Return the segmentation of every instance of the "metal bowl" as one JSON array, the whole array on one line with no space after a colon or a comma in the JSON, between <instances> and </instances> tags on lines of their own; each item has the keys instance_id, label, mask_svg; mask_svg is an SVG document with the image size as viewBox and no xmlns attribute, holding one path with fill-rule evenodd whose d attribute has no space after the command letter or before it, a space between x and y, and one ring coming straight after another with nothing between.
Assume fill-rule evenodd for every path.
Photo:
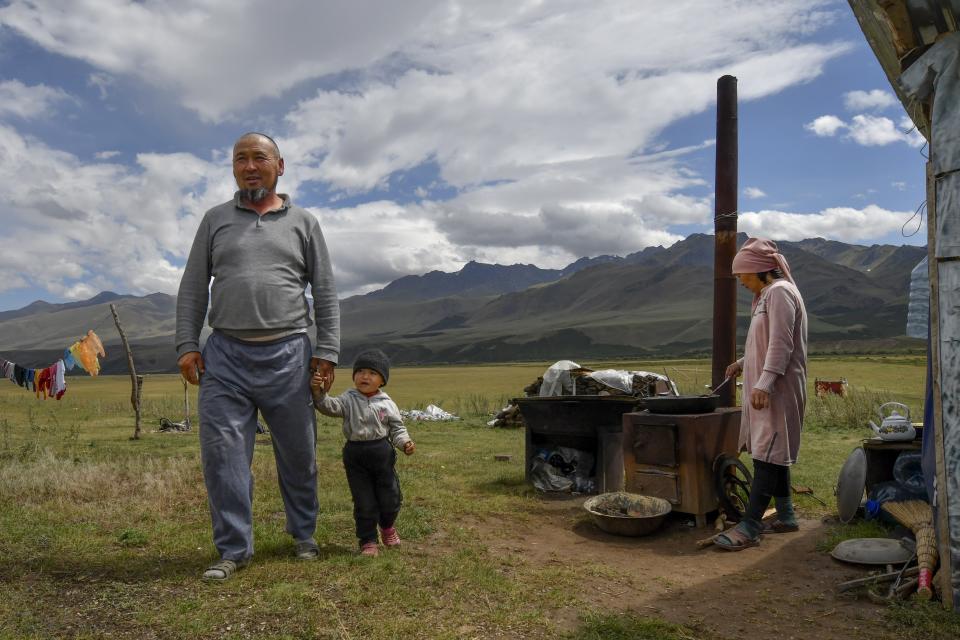
<instances>
[{"instance_id":1,"label":"metal bowl","mask_svg":"<svg viewBox=\"0 0 960 640\"><path fill-rule=\"evenodd\" d=\"M672 508L670 503L665 499L657 497L621 492L612 492L594 496L585 501L583 506L596 526L607 533L625 536L641 536L650 534L660 527Z\"/></svg>"}]
</instances>

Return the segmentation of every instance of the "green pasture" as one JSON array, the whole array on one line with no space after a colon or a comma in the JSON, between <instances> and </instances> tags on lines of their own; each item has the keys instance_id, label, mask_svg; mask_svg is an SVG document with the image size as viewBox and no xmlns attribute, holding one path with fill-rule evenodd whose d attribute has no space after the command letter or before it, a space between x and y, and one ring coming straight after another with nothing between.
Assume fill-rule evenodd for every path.
<instances>
[{"instance_id":1,"label":"green pasture","mask_svg":"<svg viewBox=\"0 0 960 640\"><path fill-rule=\"evenodd\" d=\"M540 499L523 481L523 431L488 428L485 423L551 363L477 366L395 367L387 390L402 408L422 408L431 402L462 417L458 422L409 424L418 452L397 462L406 501L397 527L412 545L369 562L356 556L351 503L338 456L343 442L338 420L320 419L318 457L321 513L317 533L322 558L314 564L292 561L292 543L283 532L283 512L268 436L261 436L254 453L256 561L224 585L209 585L197 579L205 565L215 559L195 428L190 433L156 433L160 417L183 420L184 391L178 375L148 375L143 388L144 436L135 442L128 376L69 377L67 394L60 401L42 400L10 383L0 384L0 638L175 638L220 637L240 638L691 637L692 632L654 619L614 616L581 603L577 592L578 568L562 564L535 566L514 555L494 554L470 534L469 523L531 518ZM871 434L864 424L874 404L892 399L907 403L919 421L926 367L921 357L873 357L813 359L809 378L847 378L853 401L835 405L811 398L800 463L794 469L794 483L810 486L829 506L824 508L807 496L798 496L798 507L808 518L834 512L832 490L841 463L859 440ZM701 392L710 377L708 360L642 362L580 362L582 366L667 372L685 392ZM552 613L573 607L582 613L579 629L556 629ZM910 613L898 612L889 629L909 628ZM345 390L351 373L341 368L333 392ZM196 426L196 389L188 389L191 419ZM511 454L510 462L494 462L493 454Z\"/></svg>"}]
</instances>

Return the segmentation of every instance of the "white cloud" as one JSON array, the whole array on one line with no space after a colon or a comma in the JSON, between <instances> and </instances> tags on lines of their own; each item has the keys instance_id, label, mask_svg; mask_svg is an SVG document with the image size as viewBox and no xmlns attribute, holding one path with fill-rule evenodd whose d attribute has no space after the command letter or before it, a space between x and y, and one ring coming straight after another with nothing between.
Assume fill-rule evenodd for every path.
<instances>
[{"instance_id":1,"label":"white cloud","mask_svg":"<svg viewBox=\"0 0 960 640\"><path fill-rule=\"evenodd\" d=\"M12 0L0 10L0 22L52 52L86 61L101 72L90 80L123 73L173 93L185 105L210 120L219 120L266 96L274 97L304 81L346 72L362 77L392 76L412 65L437 76L461 76L483 90L460 97L495 103L515 98L517 111L533 110L549 91L556 100L549 106L572 113L578 105L563 106L563 99L600 91L599 98L636 97L642 87L670 87L673 79L685 86L672 85L674 93L694 88L690 113L711 101L717 72L742 72L741 97L756 97L812 77L826 60L840 53L837 45L801 45L795 41L833 19L826 0L798 4L789 0L772 0L748 6L733 0L687 0L655 14L633 0L584 3L573 0L489 0L480 4L463 0L432 0L274 3L266 17L256 0L220 0L135 3L124 0L101 0L94 2ZM708 15L712 18L689 30L690 15ZM667 68L682 72L670 79L662 73ZM657 100L647 110L658 112Z\"/></svg>"},{"instance_id":2,"label":"white cloud","mask_svg":"<svg viewBox=\"0 0 960 640\"><path fill-rule=\"evenodd\" d=\"M844 130L844 138L849 139L863 146L883 146L899 142L904 143L912 147L922 147L925 143L925 139L913 126L909 118L902 117L899 128L889 117L860 114L853 116L848 123L835 116L831 115L821 116L806 124L805 128L820 137L832 137Z\"/></svg>"},{"instance_id":3,"label":"white cloud","mask_svg":"<svg viewBox=\"0 0 960 640\"><path fill-rule=\"evenodd\" d=\"M912 217L913 211L892 211L872 204L859 209L848 207L830 207L818 213L794 213L771 210L742 213L738 218L738 230L753 236L772 237L785 240L799 240L815 237L822 237L852 243L879 239L891 232L899 231L906 220Z\"/></svg>"},{"instance_id":4,"label":"white cloud","mask_svg":"<svg viewBox=\"0 0 960 640\"><path fill-rule=\"evenodd\" d=\"M234 192L229 167L213 165L188 154L140 154L136 169L102 162L86 164L73 155L26 138L7 126L0 125L0 218L0 223L6 229L4 251L0 253L0 292L31 283L63 297L90 297L86 294L107 289L144 294L159 291L174 293L179 283L180 269L170 261L174 258L184 259L202 213ZM24 269L24 265L35 264L38 256L44 256L44 269Z\"/></svg>"},{"instance_id":5,"label":"white cloud","mask_svg":"<svg viewBox=\"0 0 960 640\"><path fill-rule=\"evenodd\" d=\"M923 140L921 136L914 136L898 128L893 121L888 118L861 114L853 117L849 127L848 136L859 144L866 146L882 146L893 143L902 142L915 147L922 146Z\"/></svg>"},{"instance_id":6,"label":"white cloud","mask_svg":"<svg viewBox=\"0 0 960 640\"><path fill-rule=\"evenodd\" d=\"M11 115L23 119L40 119L51 114L57 104L71 99L69 95L60 89L47 86L43 84L28 86L17 79L0 82L0 117Z\"/></svg>"},{"instance_id":7,"label":"white cloud","mask_svg":"<svg viewBox=\"0 0 960 640\"><path fill-rule=\"evenodd\" d=\"M858 90L844 93L844 105L848 110L853 111L881 110L896 105L897 101L893 94L887 91L877 89L869 91Z\"/></svg>"},{"instance_id":8,"label":"white cloud","mask_svg":"<svg viewBox=\"0 0 960 640\"><path fill-rule=\"evenodd\" d=\"M833 115L824 115L817 118L811 122L806 124L805 128L820 137L833 137L838 131L847 127L843 120Z\"/></svg>"},{"instance_id":9,"label":"white cloud","mask_svg":"<svg viewBox=\"0 0 960 640\"><path fill-rule=\"evenodd\" d=\"M444 10L446 3L423 0L388 2L369 0L271 3L268 11L258 0L171 0L167 2L130 2L126 0L106 0L79 2L72 0L13 0L0 11L0 25L10 27L51 52L83 60L106 73L132 76L178 95L183 104L213 121L262 97L276 95L305 80L352 69L362 69L395 52L410 38L426 39L448 27L456 14Z\"/></svg>"},{"instance_id":10,"label":"white cloud","mask_svg":"<svg viewBox=\"0 0 960 640\"><path fill-rule=\"evenodd\" d=\"M100 100L106 100L109 95L109 90L113 85L115 81L109 74L98 72L92 73L88 76L87 85L98 89Z\"/></svg>"},{"instance_id":11,"label":"white cloud","mask_svg":"<svg viewBox=\"0 0 960 640\"><path fill-rule=\"evenodd\" d=\"M756 199L764 197L768 194L756 187L747 187L743 189L743 195L750 199Z\"/></svg>"},{"instance_id":12,"label":"white cloud","mask_svg":"<svg viewBox=\"0 0 960 640\"><path fill-rule=\"evenodd\" d=\"M115 157L119 156L122 152L115 150L106 150L95 153L94 157L98 160L108 160Z\"/></svg>"},{"instance_id":13,"label":"white cloud","mask_svg":"<svg viewBox=\"0 0 960 640\"><path fill-rule=\"evenodd\" d=\"M899 191L905 191L908 183L901 181L895 181L891 183L891 187Z\"/></svg>"}]
</instances>

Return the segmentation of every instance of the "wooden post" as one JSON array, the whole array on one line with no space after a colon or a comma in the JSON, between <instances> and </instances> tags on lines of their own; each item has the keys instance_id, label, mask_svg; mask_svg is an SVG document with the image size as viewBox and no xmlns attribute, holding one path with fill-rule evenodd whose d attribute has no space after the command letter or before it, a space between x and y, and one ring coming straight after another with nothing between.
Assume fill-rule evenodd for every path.
<instances>
[{"instance_id":1,"label":"wooden post","mask_svg":"<svg viewBox=\"0 0 960 640\"><path fill-rule=\"evenodd\" d=\"M190 416L189 401L188 388L189 386L187 380L181 376L181 381L183 385L184 393L184 421L187 426L191 425L190 424Z\"/></svg>"},{"instance_id":2,"label":"wooden post","mask_svg":"<svg viewBox=\"0 0 960 640\"><path fill-rule=\"evenodd\" d=\"M141 430L141 408L142 386L143 376L137 376L133 358L128 341L122 328L116 307L112 302L109 306L126 354L132 384L131 399L131 403L135 412L135 429L134 434L131 439L135 440L140 438Z\"/></svg>"}]
</instances>

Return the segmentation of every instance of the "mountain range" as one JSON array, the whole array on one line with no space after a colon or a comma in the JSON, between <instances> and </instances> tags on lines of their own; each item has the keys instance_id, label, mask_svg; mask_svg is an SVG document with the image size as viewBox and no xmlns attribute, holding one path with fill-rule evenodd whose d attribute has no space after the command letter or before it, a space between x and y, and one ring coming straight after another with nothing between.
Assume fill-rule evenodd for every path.
<instances>
[{"instance_id":1,"label":"mountain range","mask_svg":"<svg viewBox=\"0 0 960 640\"><path fill-rule=\"evenodd\" d=\"M502 265L471 262L455 273L434 271L418 276L405 276L376 291L342 300L342 362L351 362L357 351L374 345L385 350L396 363L459 363L699 356L711 353L714 237L697 233L669 247L650 247L631 255L583 258L560 270L542 269L533 265ZM811 352L844 352L920 348L921 342L904 337L910 272L927 252L924 247L883 245L863 246L816 238L795 242L778 242L807 304ZM103 373L124 373L128 365L108 306L115 303L140 373L175 371L174 334L176 297L159 293L141 297L104 292L88 300L59 304L38 301L20 309L0 312L0 356L27 366L44 366L59 357L64 348L93 328L106 345ZM741 289L738 298L738 345L742 343L749 319L750 293Z\"/></svg>"}]
</instances>

